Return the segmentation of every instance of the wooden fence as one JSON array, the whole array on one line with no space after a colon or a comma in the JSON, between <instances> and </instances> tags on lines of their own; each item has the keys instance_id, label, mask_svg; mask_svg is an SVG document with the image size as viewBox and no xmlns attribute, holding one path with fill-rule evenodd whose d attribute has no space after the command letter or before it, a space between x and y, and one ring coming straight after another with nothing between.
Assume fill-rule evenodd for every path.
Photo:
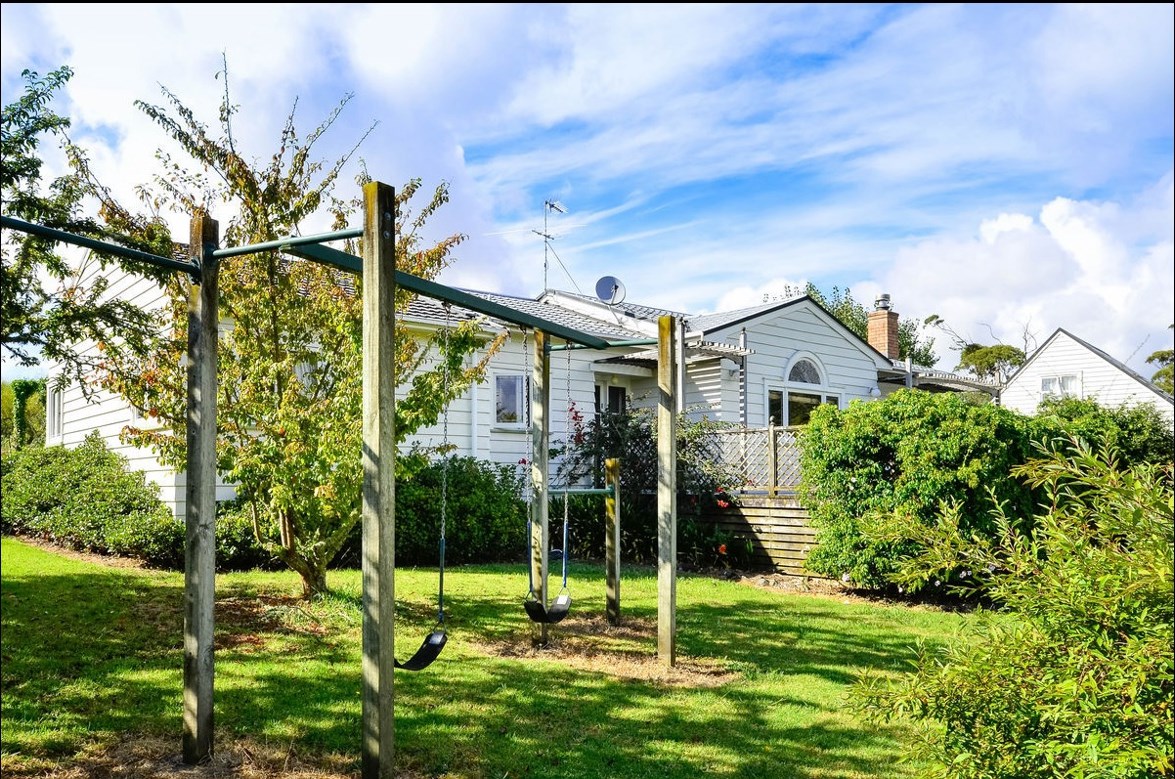
<instances>
[{"instance_id":1,"label":"wooden fence","mask_svg":"<svg viewBox=\"0 0 1175 779\"><path fill-rule=\"evenodd\" d=\"M735 561L748 558L743 545L749 545L749 567L758 570L772 570L787 574L811 576L811 572L804 569L804 561L815 544L815 531L808 525L808 510L799 505L794 495L770 496L766 495L740 494L737 500L738 504L725 509L716 509L714 514L703 515L700 519L729 534L728 552Z\"/></svg>"}]
</instances>

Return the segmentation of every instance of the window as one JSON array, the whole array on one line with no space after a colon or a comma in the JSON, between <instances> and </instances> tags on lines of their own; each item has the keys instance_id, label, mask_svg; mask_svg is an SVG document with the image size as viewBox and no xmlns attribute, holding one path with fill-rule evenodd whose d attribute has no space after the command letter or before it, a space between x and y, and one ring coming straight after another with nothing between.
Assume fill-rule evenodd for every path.
<instances>
[{"instance_id":1,"label":"window","mask_svg":"<svg viewBox=\"0 0 1175 779\"><path fill-rule=\"evenodd\" d=\"M788 374L788 382L798 382L818 385L822 383L820 372L816 365L811 360L805 359L799 359L791 368Z\"/></svg>"},{"instance_id":2,"label":"window","mask_svg":"<svg viewBox=\"0 0 1175 779\"><path fill-rule=\"evenodd\" d=\"M50 385L47 390L46 411L47 415L46 426L46 436L51 439L60 438L63 434L62 394L61 390Z\"/></svg>"},{"instance_id":3,"label":"window","mask_svg":"<svg viewBox=\"0 0 1175 779\"><path fill-rule=\"evenodd\" d=\"M1080 396L1080 381L1078 375L1059 375L1041 377L1041 398L1068 396Z\"/></svg>"},{"instance_id":4,"label":"window","mask_svg":"<svg viewBox=\"0 0 1175 779\"><path fill-rule=\"evenodd\" d=\"M521 374L508 374L495 376L495 420L497 424L522 425L527 422L526 413L526 384Z\"/></svg>"},{"instance_id":5,"label":"window","mask_svg":"<svg viewBox=\"0 0 1175 779\"><path fill-rule=\"evenodd\" d=\"M770 425L795 426L808 424L813 409L823 404L831 404L839 406L840 398L838 394L816 391L808 391L772 389L768 393L768 414Z\"/></svg>"},{"instance_id":6,"label":"window","mask_svg":"<svg viewBox=\"0 0 1175 779\"><path fill-rule=\"evenodd\" d=\"M607 396L608 401L606 410L610 413L623 414L626 409L626 388L618 386L609 386Z\"/></svg>"}]
</instances>

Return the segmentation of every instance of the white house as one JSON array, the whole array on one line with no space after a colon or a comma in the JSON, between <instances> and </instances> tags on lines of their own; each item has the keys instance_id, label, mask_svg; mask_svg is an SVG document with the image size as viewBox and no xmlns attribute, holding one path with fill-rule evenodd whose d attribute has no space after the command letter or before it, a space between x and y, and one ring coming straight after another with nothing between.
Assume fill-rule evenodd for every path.
<instances>
[{"instance_id":1,"label":"white house","mask_svg":"<svg viewBox=\"0 0 1175 779\"><path fill-rule=\"evenodd\" d=\"M1175 414L1172 397L1110 355L1063 329L1057 329L1004 384L999 393L999 401L1003 406L1028 414L1035 414L1041 401L1049 396L1069 396L1094 400L1105 407L1132 406L1144 403L1153 404L1175 427Z\"/></svg>"},{"instance_id":2,"label":"white house","mask_svg":"<svg viewBox=\"0 0 1175 779\"><path fill-rule=\"evenodd\" d=\"M934 390L978 389L995 393L987 384L897 361L897 314L889 308L887 295L870 318L870 343L857 336L807 295L730 312L694 315L625 302L611 303L569 292L550 290L534 299L464 289L475 297L607 340L614 345L603 351L562 347L557 338L551 355L550 422L552 441L566 438L572 407L587 420L600 412L654 404L656 381L655 346L659 316L675 313L684 333L679 401L685 414L754 427L803 425L814 407L828 402L844 409L851 401L877 398L905 385ZM404 447L440 445L445 427L456 454L512 465L529 455L529 387L533 351L532 334L510 325L508 341L490 363L485 381L451 403L444 423L417 432ZM152 452L121 444L119 434L127 424L145 424L140 414L120 397L100 391L87 399L76 386L59 391L51 388L47 405L47 443L76 446L94 429L135 468L159 486L161 497L180 516L184 513L185 477L161 465ZM448 313L438 302L424 297L415 299L403 319L424 332L470 317L481 318L488 337L508 325L453 306ZM152 283L125 275L111 283L111 292L149 307L159 304L162 295ZM232 484L218 484L218 500L233 497Z\"/></svg>"}]
</instances>

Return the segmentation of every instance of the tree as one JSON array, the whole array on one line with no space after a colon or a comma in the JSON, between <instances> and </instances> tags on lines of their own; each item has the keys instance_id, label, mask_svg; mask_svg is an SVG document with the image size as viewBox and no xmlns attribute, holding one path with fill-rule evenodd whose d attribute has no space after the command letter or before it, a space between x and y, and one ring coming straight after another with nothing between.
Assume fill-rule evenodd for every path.
<instances>
[{"instance_id":1,"label":"tree","mask_svg":"<svg viewBox=\"0 0 1175 779\"><path fill-rule=\"evenodd\" d=\"M854 299L849 288L843 290L835 286L826 294L809 281L802 292L791 287L783 293L787 298L806 294L831 313L852 332L868 342L868 308ZM923 339L920 325L915 320L899 318L898 327L899 359L909 358L914 364L926 367L933 367L938 359L933 349L934 339Z\"/></svg>"},{"instance_id":2,"label":"tree","mask_svg":"<svg viewBox=\"0 0 1175 779\"><path fill-rule=\"evenodd\" d=\"M1002 383L1027 359L1025 353L1019 348L1004 344L985 346L971 342L963 348L957 369L966 369L979 378L992 379Z\"/></svg>"},{"instance_id":3,"label":"tree","mask_svg":"<svg viewBox=\"0 0 1175 779\"><path fill-rule=\"evenodd\" d=\"M1147 363L1156 365L1158 369L1152 376L1151 381L1157 386L1169 394L1175 394L1175 349L1169 348L1153 352L1147 359ZM1169 329L1175 329L1175 324L1169 325Z\"/></svg>"},{"instance_id":4,"label":"tree","mask_svg":"<svg viewBox=\"0 0 1175 779\"><path fill-rule=\"evenodd\" d=\"M98 358L85 347L96 342L141 356L154 325L151 316L130 302L108 298L105 271L114 263L134 272L158 275L159 271L141 263L91 253L77 264L57 253L56 242L16 231L5 231L0 262L0 312L2 316L2 348L21 366L34 366L47 359L63 366L62 380L80 379L91 374ZM5 215L68 232L124 243L132 247L156 252L169 249L157 224L139 223L135 241L108 232L95 220L80 215L85 182L75 174L59 177L43 188L39 143L48 134L67 147L69 120L56 114L49 106L54 96L71 78L72 71L64 66L43 77L32 71L24 70L25 94L3 109L0 137L0 180ZM89 383L79 383L88 392Z\"/></svg>"},{"instance_id":5,"label":"tree","mask_svg":"<svg viewBox=\"0 0 1175 779\"><path fill-rule=\"evenodd\" d=\"M363 473L361 466L362 289L359 281L319 264L264 251L223 262L220 277L222 327L218 387L218 468L233 483L252 514L256 538L302 577L306 598L326 591L326 570L360 517ZM191 171L160 151L164 171L140 191L150 206L194 214L220 199L240 208L224 231L224 245L263 243L296 233L303 222L326 207L340 229L358 208L357 201L334 198L333 189L345 164L366 135L329 168L311 157L312 147L333 124L350 98L347 94L329 116L303 140L292 109L285 121L277 150L263 167L252 167L237 148L226 72L216 136L173 93L163 88L166 106L135 103L200 166ZM181 365L186 343L186 283L174 278L166 284L169 329L156 343L148 361L108 360L105 383L142 410L149 423L125 429L125 439L154 447L165 463L177 468L184 465L184 371ZM485 362L501 342L499 336L469 368L465 357L485 344L475 321L467 321L424 342L415 341L397 318L395 358L398 381L409 386L396 407L395 428L398 441L436 420L446 404L483 376ZM427 247L420 233L426 222L449 198L445 183L415 215L410 205L422 183L414 179L395 194L397 268L430 279L450 262L450 252L466 237L458 233ZM112 225L132 229L135 220L95 185ZM403 312L411 296L401 289L395 305Z\"/></svg>"},{"instance_id":6,"label":"tree","mask_svg":"<svg viewBox=\"0 0 1175 779\"><path fill-rule=\"evenodd\" d=\"M981 379L993 379L1002 383L1020 366L1026 361L1030 343L1035 343L1032 335L1025 328L1024 337L1024 349L1000 343L986 345L974 342L960 334L947 324L946 320L935 313L924 319L924 324L941 330L949 336L960 351L960 359L955 370L966 370Z\"/></svg>"}]
</instances>

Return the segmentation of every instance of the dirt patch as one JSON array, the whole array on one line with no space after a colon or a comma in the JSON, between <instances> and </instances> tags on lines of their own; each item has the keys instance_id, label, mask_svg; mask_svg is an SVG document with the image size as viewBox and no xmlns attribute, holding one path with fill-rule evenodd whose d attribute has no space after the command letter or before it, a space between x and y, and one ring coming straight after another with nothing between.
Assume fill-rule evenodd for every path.
<instances>
[{"instance_id":1,"label":"dirt patch","mask_svg":"<svg viewBox=\"0 0 1175 779\"><path fill-rule=\"evenodd\" d=\"M145 569L148 567L141 561L133 558L87 552L72 549L45 539L30 536L18 535L20 542L64 557L103 566L130 569Z\"/></svg>"},{"instance_id":2,"label":"dirt patch","mask_svg":"<svg viewBox=\"0 0 1175 779\"><path fill-rule=\"evenodd\" d=\"M4 777L63 779L163 779L176 777L194 779L271 779L353 779L358 773L352 761L341 756L301 756L292 749L245 740L232 741L218 740L215 755L203 765L191 766L183 764L179 737L169 739L130 736L110 745L89 748L70 759L56 763L6 756L3 767ZM398 774L404 779L413 779L412 774Z\"/></svg>"},{"instance_id":3,"label":"dirt patch","mask_svg":"<svg viewBox=\"0 0 1175 779\"><path fill-rule=\"evenodd\" d=\"M473 642L474 647L491 656L513 659L554 660L574 669L610 675L618 678L656 683L673 687L717 687L734 680L738 676L719 662L678 657L673 667L664 666L654 651L641 651L622 646L636 641L647 646L656 646L656 622L645 619L625 618L619 626L609 625L604 615L571 615L550 628L548 644L540 645L535 635L493 642Z\"/></svg>"}]
</instances>

